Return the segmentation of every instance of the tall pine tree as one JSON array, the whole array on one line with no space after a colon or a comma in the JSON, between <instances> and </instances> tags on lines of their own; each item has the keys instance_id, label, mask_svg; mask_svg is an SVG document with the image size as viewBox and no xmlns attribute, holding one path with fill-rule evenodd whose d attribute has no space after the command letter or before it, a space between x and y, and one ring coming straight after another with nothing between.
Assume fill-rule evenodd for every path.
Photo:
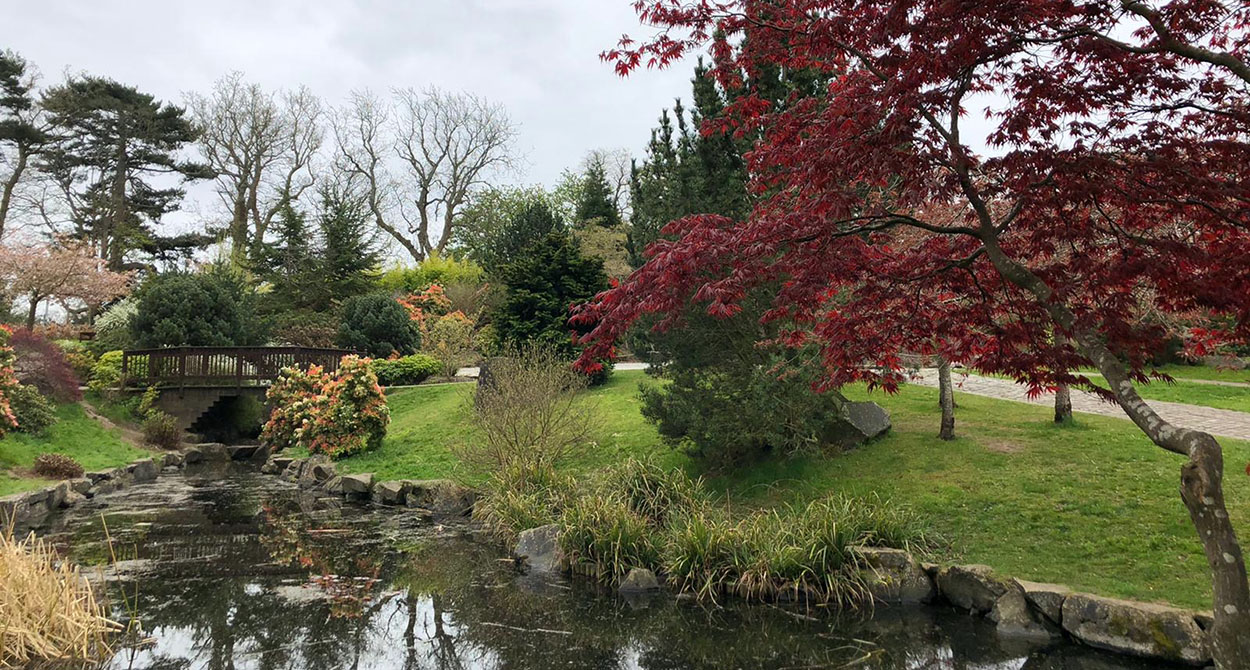
<instances>
[{"instance_id":1,"label":"tall pine tree","mask_svg":"<svg viewBox=\"0 0 1250 670\"><path fill-rule=\"evenodd\" d=\"M68 197L74 215L77 236L94 244L114 271L135 266L127 256L138 249L159 257L179 248L208 244L212 238L197 235L163 236L157 230L164 216L178 209L185 194L183 183L212 176L206 166L183 160L179 155L196 137L196 130L181 108L157 101L154 97L105 77L81 76L49 90L42 100L52 128L53 140L45 154L44 169L56 179ZM169 183L171 177L177 180L174 186L158 186L158 182Z\"/></svg>"},{"instance_id":2,"label":"tall pine tree","mask_svg":"<svg viewBox=\"0 0 1250 670\"><path fill-rule=\"evenodd\" d=\"M3 182L0 186L0 238L4 234L15 191L32 160L49 138L38 120L40 111L33 89L33 76L26 61L14 52L4 51L0 53L0 151L5 152L0 157L0 166L4 166Z\"/></svg>"},{"instance_id":3,"label":"tall pine tree","mask_svg":"<svg viewBox=\"0 0 1250 670\"><path fill-rule=\"evenodd\" d=\"M575 215L577 225L595 224L609 228L615 227L621 223L620 213L612 200L612 190L607 180L605 167L601 159L592 157L582 178L582 188Z\"/></svg>"}]
</instances>

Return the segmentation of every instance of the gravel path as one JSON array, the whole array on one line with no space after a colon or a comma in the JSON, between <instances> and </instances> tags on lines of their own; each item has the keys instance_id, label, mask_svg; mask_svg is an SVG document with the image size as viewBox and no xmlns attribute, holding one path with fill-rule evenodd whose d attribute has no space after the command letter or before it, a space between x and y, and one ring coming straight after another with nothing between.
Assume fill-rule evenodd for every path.
<instances>
[{"instance_id":1,"label":"gravel path","mask_svg":"<svg viewBox=\"0 0 1250 670\"><path fill-rule=\"evenodd\" d=\"M1246 413L1186 404L1149 400L1148 404L1164 419L1181 426L1205 431L1215 435L1239 439L1250 440L1250 413ZM1033 404L1053 406L1053 395L1046 393L1032 400L1027 395L1027 388L1011 380L971 375L965 376L955 373L953 377L957 391L977 395ZM1072 389L1072 411L1107 416L1128 420L1119 406L1109 403L1090 393ZM923 369L911 383L936 388L938 384L937 369Z\"/></svg>"}]
</instances>

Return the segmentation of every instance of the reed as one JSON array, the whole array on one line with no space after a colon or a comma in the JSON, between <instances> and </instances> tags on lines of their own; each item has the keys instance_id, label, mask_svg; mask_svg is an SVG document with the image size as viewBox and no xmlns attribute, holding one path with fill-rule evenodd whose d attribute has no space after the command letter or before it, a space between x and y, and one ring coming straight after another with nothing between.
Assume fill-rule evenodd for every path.
<instances>
[{"instance_id":1,"label":"reed","mask_svg":"<svg viewBox=\"0 0 1250 670\"><path fill-rule=\"evenodd\" d=\"M86 663L102 661L113 655L111 640L127 627L108 618L103 604L97 600L94 590L75 565L62 559L50 545L32 535L23 540L16 540L11 532L0 534L0 625L0 668L47 661Z\"/></svg>"}]
</instances>

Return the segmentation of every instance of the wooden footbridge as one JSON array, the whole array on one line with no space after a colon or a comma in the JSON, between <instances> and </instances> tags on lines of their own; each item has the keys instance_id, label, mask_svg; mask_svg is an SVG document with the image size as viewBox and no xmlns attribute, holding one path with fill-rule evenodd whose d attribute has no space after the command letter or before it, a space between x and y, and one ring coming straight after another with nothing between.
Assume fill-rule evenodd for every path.
<instances>
[{"instance_id":1,"label":"wooden footbridge","mask_svg":"<svg viewBox=\"0 0 1250 670\"><path fill-rule=\"evenodd\" d=\"M176 417L184 430L191 430L217 403L231 401L243 396L263 398L268 388L284 368L293 367L304 369L316 365L330 372L337 370L342 357L353 352L338 349L299 347L172 347L166 348L123 351L122 360L123 389L139 391L154 387L161 391L158 404L161 409Z\"/></svg>"}]
</instances>

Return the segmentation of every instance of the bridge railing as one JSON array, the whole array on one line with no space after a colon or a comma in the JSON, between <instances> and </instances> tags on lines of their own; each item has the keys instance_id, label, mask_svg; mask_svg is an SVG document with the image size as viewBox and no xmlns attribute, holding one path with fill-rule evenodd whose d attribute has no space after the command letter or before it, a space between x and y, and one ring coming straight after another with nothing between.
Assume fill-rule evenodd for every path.
<instances>
[{"instance_id":1,"label":"bridge railing","mask_svg":"<svg viewBox=\"0 0 1250 670\"><path fill-rule=\"evenodd\" d=\"M124 351L122 359L122 377L126 384L136 386L184 387L191 386L262 386L276 379L281 369L288 367L306 368L315 364L330 372L337 370L342 357L351 353L345 350L301 347L172 347L166 348Z\"/></svg>"}]
</instances>

